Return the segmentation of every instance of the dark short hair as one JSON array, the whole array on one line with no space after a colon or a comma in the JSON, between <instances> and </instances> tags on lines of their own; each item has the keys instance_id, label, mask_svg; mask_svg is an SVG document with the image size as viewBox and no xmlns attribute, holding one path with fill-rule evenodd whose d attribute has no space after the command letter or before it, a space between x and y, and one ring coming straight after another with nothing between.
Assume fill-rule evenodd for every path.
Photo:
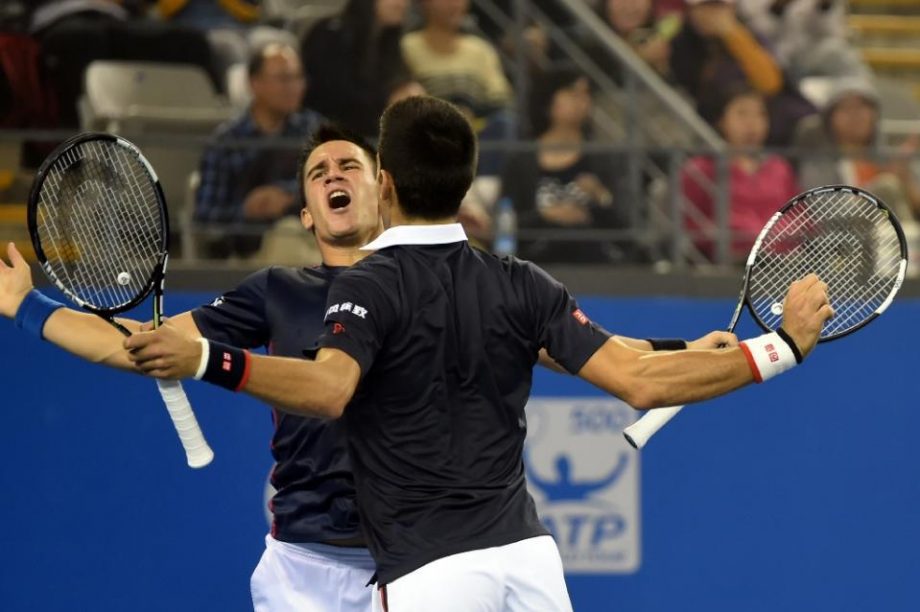
<instances>
[{"instance_id":1,"label":"dark short hair","mask_svg":"<svg viewBox=\"0 0 920 612\"><path fill-rule=\"evenodd\" d=\"M745 81L734 81L722 86L709 88L700 98L697 105L697 110L700 116L712 126L718 130L718 124L731 104L739 98L755 97L765 101L765 96Z\"/></svg>"},{"instance_id":2,"label":"dark short hair","mask_svg":"<svg viewBox=\"0 0 920 612\"><path fill-rule=\"evenodd\" d=\"M477 142L470 122L455 106L443 100L429 96L413 96L395 103L386 109L381 119L379 144L380 167L391 174L402 210L409 216L424 219L437 219L457 215L461 202L473 181L477 160Z\"/></svg>"},{"instance_id":3,"label":"dark short hair","mask_svg":"<svg viewBox=\"0 0 920 612\"><path fill-rule=\"evenodd\" d=\"M377 159L377 150L362 136L341 125L329 122L324 122L315 129L303 147L298 161L297 180L299 198L301 207L306 206L305 174L304 167L308 159L315 149L328 142L335 141L346 141L354 144L363 150L371 164L372 169L376 172Z\"/></svg>"},{"instance_id":4,"label":"dark short hair","mask_svg":"<svg viewBox=\"0 0 920 612\"><path fill-rule=\"evenodd\" d=\"M247 73L250 78L260 74L267 58L268 51L276 49L283 50L289 50L295 55L299 57L296 49L290 45L286 43L276 41L272 41L261 45L252 51L247 63Z\"/></svg>"},{"instance_id":5,"label":"dark short hair","mask_svg":"<svg viewBox=\"0 0 920 612\"><path fill-rule=\"evenodd\" d=\"M553 102L558 91L572 87L579 79L587 79L585 73L574 67L563 65L540 73L534 81L533 92L530 98L530 116L532 136L536 139L551 127L551 113ZM588 131L590 122L586 121L583 130ZM593 93L594 88L589 79L589 85Z\"/></svg>"}]
</instances>

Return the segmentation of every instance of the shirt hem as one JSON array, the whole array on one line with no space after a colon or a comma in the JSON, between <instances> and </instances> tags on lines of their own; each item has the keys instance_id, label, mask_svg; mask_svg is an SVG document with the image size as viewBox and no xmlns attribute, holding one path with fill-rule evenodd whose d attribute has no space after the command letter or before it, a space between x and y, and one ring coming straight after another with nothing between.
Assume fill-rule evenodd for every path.
<instances>
[{"instance_id":1,"label":"shirt hem","mask_svg":"<svg viewBox=\"0 0 920 612\"><path fill-rule=\"evenodd\" d=\"M407 562L398 564L390 569L384 570L378 569L378 586L383 586L400 578L416 570L429 563L451 555L478 550L497 547L515 543L524 540L547 535L552 535L544 528L540 528L495 536L486 537L442 547Z\"/></svg>"}]
</instances>

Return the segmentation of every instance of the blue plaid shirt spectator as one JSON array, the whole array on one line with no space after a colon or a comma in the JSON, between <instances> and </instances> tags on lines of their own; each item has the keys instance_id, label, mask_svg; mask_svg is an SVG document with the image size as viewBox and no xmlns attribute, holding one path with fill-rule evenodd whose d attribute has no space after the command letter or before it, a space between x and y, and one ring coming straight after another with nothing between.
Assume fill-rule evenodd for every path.
<instances>
[{"instance_id":1,"label":"blue plaid shirt spectator","mask_svg":"<svg viewBox=\"0 0 920 612\"><path fill-rule=\"evenodd\" d=\"M243 204L248 191L263 184L276 185L296 195L296 164L278 163L279 151L261 148L255 149L242 146L224 146L220 143L241 139L274 138L307 138L324 119L314 111L304 110L288 116L280 133L268 136L261 132L248 111L238 118L223 125L217 130L216 139L218 144L209 146L205 151L200 164L200 185L197 192L194 217L198 222L229 223L244 221ZM296 162L299 152L295 150L285 150L280 153L289 160Z\"/></svg>"}]
</instances>

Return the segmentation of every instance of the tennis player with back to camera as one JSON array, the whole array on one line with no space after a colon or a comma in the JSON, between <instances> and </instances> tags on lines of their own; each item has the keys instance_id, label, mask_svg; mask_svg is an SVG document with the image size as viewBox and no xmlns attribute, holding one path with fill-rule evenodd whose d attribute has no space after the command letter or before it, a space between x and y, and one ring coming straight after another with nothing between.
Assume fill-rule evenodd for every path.
<instances>
[{"instance_id":1,"label":"tennis player with back to camera","mask_svg":"<svg viewBox=\"0 0 920 612\"><path fill-rule=\"evenodd\" d=\"M525 485L522 452L526 431L524 409L540 347L567 370L640 409L705 400L786 371L813 350L824 322L833 315L824 285L814 274L791 283L785 300L783 332L767 334L725 349L649 352L634 348L591 322L564 287L536 266L519 260L497 258L470 248L455 215L471 181L476 163L476 141L468 121L452 105L434 98L416 97L393 104L382 117L377 172L381 207L389 229L365 248L378 251L337 276L329 292L322 346L314 361L257 355L215 342L197 339L171 324L124 340L140 370L159 378L197 378L259 397L295 414L344 419L364 532L376 563L379 588L375 607L393 612L492 610L571 610L557 548L540 523Z\"/></svg>"},{"instance_id":2,"label":"tennis player with back to camera","mask_svg":"<svg viewBox=\"0 0 920 612\"><path fill-rule=\"evenodd\" d=\"M301 186L309 203L303 214L304 226L314 230L325 265L312 269L271 268L258 272L213 303L171 318L171 324L194 335L246 348L271 345L273 354L300 357L304 348L314 343L321 329L329 282L345 267L369 253L356 248L377 236L380 227L374 178L376 167L375 152L363 139L327 124L321 128L303 153ZM370 610L372 590L366 589L371 563L358 528L353 488L341 423L273 411L275 424L272 451L277 463L271 480L278 489L272 504L273 531L266 539L266 551L252 578L252 594L256 610L286 609L289 604L304 609ZM44 338L86 359L120 368L133 368L121 346L121 336L86 313L52 307L44 328ZM28 267L13 247L9 252L12 268L0 262L0 313L10 317L20 314L19 304L33 286ZM714 332L688 344L692 348L714 348L722 344L736 345L734 335ZM650 341L620 338L637 349L651 349ZM553 369L558 368L543 354L540 360ZM137 322L123 320L133 330L140 328ZM672 346L666 341L653 341L659 346Z\"/></svg>"}]
</instances>

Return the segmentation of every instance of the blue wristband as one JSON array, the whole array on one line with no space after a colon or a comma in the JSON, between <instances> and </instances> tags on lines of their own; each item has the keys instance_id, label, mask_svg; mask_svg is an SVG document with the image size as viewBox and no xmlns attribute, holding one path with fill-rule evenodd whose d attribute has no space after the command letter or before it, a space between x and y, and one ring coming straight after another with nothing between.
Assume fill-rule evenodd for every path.
<instances>
[{"instance_id":1,"label":"blue wristband","mask_svg":"<svg viewBox=\"0 0 920 612\"><path fill-rule=\"evenodd\" d=\"M65 305L45 296L34 288L27 295L20 304L14 320L15 326L36 337L43 339L43 328L48 318L58 309Z\"/></svg>"}]
</instances>

